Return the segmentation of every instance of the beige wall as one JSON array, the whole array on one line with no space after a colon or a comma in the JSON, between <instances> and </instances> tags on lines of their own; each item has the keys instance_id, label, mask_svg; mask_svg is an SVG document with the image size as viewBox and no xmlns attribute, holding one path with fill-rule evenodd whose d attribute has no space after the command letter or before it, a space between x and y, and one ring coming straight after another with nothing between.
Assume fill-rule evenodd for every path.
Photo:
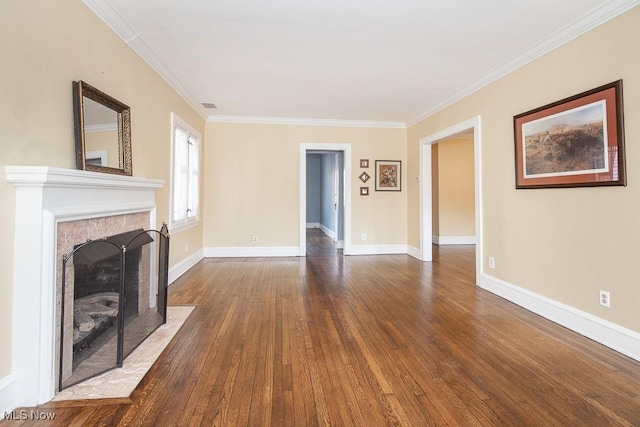
<instances>
[{"instance_id":1,"label":"beige wall","mask_svg":"<svg viewBox=\"0 0 640 427\"><path fill-rule=\"evenodd\" d=\"M637 247L640 240L640 185L640 164L637 160L640 155L640 122L633 119L640 116L640 56L636 54L640 40L640 8L635 8L499 80L446 109L422 121L408 130L409 176L418 174L419 139L479 115L482 121L481 139L484 251L483 268L485 272L505 281L639 332L640 266ZM624 79L624 96L628 187L515 190L514 169L513 116L518 114L621 78ZM409 224L408 243L419 247L419 196L416 185L410 185L408 196ZM611 308L601 307L598 302L598 289L611 291ZM496 258L496 269L488 270L487 259L490 255Z\"/></svg>"},{"instance_id":2,"label":"beige wall","mask_svg":"<svg viewBox=\"0 0 640 427\"><path fill-rule=\"evenodd\" d=\"M475 189L473 139L449 138L436 143L432 149L432 159L437 156L437 169L432 171L434 185L439 188L433 192L433 220L439 224L433 228L433 235L443 237L464 237L475 236Z\"/></svg>"},{"instance_id":3,"label":"beige wall","mask_svg":"<svg viewBox=\"0 0 640 427\"><path fill-rule=\"evenodd\" d=\"M123 42L78 0L0 1L0 55L3 59L0 69L0 165L25 165L75 168L71 81L83 80L130 106L132 117L133 176L166 180L165 188L157 194L158 209L157 213L158 225L169 217L170 112L174 111L204 134L204 121L155 73ZM15 189L4 179L0 179L1 218L0 227L0 323L0 379L11 372L11 338ZM189 254L184 251L185 242L190 241L191 252L202 248L202 228L198 227L172 237L172 265Z\"/></svg>"},{"instance_id":4,"label":"beige wall","mask_svg":"<svg viewBox=\"0 0 640 427\"><path fill-rule=\"evenodd\" d=\"M405 165L406 129L353 128L286 125L232 124L206 123L207 149L205 155L205 202L204 247L297 247L299 243L299 216L300 198L299 193L300 143L331 143L352 144L352 243L369 245L406 244L406 172L403 167L403 192L375 192L373 179L369 180L370 196L359 196L359 186L365 186L358 178L364 169L359 168L359 159L370 159L369 175L374 176L375 159L402 160ZM361 233L368 233L365 243L360 240ZM254 234L260 238L258 244L252 244Z\"/></svg>"},{"instance_id":5,"label":"beige wall","mask_svg":"<svg viewBox=\"0 0 640 427\"><path fill-rule=\"evenodd\" d=\"M107 166L115 168L121 168L119 156L118 143L118 131L107 131L105 132L94 132L85 134L85 151L87 152L105 150L108 154L108 164L102 166Z\"/></svg>"}]
</instances>

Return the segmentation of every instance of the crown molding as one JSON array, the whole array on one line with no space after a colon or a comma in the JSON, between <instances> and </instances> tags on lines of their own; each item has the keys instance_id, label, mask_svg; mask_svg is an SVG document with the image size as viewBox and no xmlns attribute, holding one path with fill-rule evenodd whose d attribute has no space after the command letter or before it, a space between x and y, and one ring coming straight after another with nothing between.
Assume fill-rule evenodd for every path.
<instances>
[{"instance_id":1,"label":"crown molding","mask_svg":"<svg viewBox=\"0 0 640 427\"><path fill-rule=\"evenodd\" d=\"M198 114L204 119L208 118L208 114L204 108L190 92L182 85L178 79L139 36L134 30L117 12L111 5L108 0L82 0L85 5L101 20L113 31L136 53L188 103L194 110Z\"/></svg>"},{"instance_id":2,"label":"crown molding","mask_svg":"<svg viewBox=\"0 0 640 427\"><path fill-rule=\"evenodd\" d=\"M138 35L134 30L117 12L110 4L108 0L82 0L85 5L92 11L129 46L159 75L204 119L208 122L231 123L272 124L304 125L325 126L350 127L389 128L407 128L403 122L388 122L368 121L313 119L236 116L211 116L202 105L189 92L180 82L177 78Z\"/></svg>"},{"instance_id":3,"label":"crown molding","mask_svg":"<svg viewBox=\"0 0 640 427\"><path fill-rule=\"evenodd\" d=\"M403 128L412 126L461 100L488 85L596 27L639 5L640 0L611 0L586 14L534 45L528 50L446 98L425 112L406 122L363 121L345 120L310 119L240 116L211 116L189 91L184 87L176 77L110 4L108 0L81 0L92 11L128 45L159 75L207 122L228 123L277 124L352 127Z\"/></svg>"},{"instance_id":4,"label":"crown molding","mask_svg":"<svg viewBox=\"0 0 640 427\"><path fill-rule=\"evenodd\" d=\"M481 78L468 85L461 90L446 98L422 114L406 122L407 127L412 126L463 99L484 87L509 74L561 46L591 30L639 5L640 0L611 0L577 19L534 45L529 49Z\"/></svg>"},{"instance_id":5,"label":"crown molding","mask_svg":"<svg viewBox=\"0 0 640 427\"><path fill-rule=\"evenodd\" d=\"M382 128L395 128L406 129L405 123L401 122L382 121L347 120L325 119L298 118L263 117L254 116L211 115L207 118L207 122L214 123L256 124L287 125L315 126L338 127Z\"/></svg>"}]
</instances>

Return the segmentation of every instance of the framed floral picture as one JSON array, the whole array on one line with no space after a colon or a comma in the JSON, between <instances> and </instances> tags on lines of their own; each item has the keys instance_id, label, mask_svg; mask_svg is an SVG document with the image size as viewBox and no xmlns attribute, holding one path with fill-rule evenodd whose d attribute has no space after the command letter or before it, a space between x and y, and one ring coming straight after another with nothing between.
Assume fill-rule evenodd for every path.
<instances>
[{"instance_id":1,"label":"framed floral picture","mask_svg":"<svg viewBox=\"0 0 640 427\"><path fill-rule=\"evenodd\" d=\"M375 191L401 191L401 161L393 160L375 160Z\"/></svg>"}]
</instances>

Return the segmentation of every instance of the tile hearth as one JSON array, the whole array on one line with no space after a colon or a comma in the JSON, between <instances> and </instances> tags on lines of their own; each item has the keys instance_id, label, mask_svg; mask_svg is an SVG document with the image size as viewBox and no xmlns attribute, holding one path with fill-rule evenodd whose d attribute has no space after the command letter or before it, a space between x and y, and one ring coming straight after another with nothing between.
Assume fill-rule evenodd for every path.
<instances>
[{"instance_id":1,"label":"tile hearth","mask_svg":"<svg viewBox=\"0 0 640 427\"><path fill-rule=\"evenodd\" d=\"M53 401L59 401L89 399L122 398L129 396L187 319L195 307L191 306L168 306L167 311L167 323L161 326L154 332L124 360L124 364L122 368L115 369L68 388L59 393L54 397Z\"/></svg>"}]
</instances>

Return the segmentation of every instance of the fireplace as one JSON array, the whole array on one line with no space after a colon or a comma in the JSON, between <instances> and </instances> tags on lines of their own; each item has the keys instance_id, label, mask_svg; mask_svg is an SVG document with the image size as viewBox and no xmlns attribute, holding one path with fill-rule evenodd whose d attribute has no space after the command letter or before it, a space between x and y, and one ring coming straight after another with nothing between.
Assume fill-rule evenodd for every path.
<instances>
[{"instance_id":1,"label":"fireplace","mask_svg":"<svg viewBox=\"0 0 640 427\"><path fill-rule=\"evenodd\" d=\"M33 406L51 401L58 389L61 346L60 339L63 323L60 315L62 302L61 275L62 254L70 254L76 244L139 229L156 229L156 211L155 194L164 184L162 180L99 173L43 166L5 166L7 181L16 187L16 195L13 306L20 308L13 311L12 328L13 368L10 386L14 406ZM166 262L153 256L146 267L141 259L140 269L151 279L152 295L156 295L159 281L158 272L168 272ZM144 246L143 253L159 245L158 232L153 232L153 242ZM64 321L73 324L73 316L67 319L68 309ZM142 300L151 301L152 297L138 297ZM122 325L126 336L129 327ZM73 340L69 347L73 353ZM71 267L69 274L76 274Z\"/></svg>"},{"instance_id":2,"label":"fireplace","mask_svg":"<svg viewBox=\"0 0 640 427\"><path fill-rule=\"evenodd\" d=\"M61 390L111 369L122 366L123 359L127 356L158 327L166 322L166 273L160 269L155 275L151 268L151 261L157 258L159 267L166 266L168 254L168 231L166 226L159 232L139 229L74 245L73 251L62 256L61 275L61 318L65 320L60 323L58 388ZM160 280L158 286L151 286L156 277Z\"/></svg>"}]
</instances>

